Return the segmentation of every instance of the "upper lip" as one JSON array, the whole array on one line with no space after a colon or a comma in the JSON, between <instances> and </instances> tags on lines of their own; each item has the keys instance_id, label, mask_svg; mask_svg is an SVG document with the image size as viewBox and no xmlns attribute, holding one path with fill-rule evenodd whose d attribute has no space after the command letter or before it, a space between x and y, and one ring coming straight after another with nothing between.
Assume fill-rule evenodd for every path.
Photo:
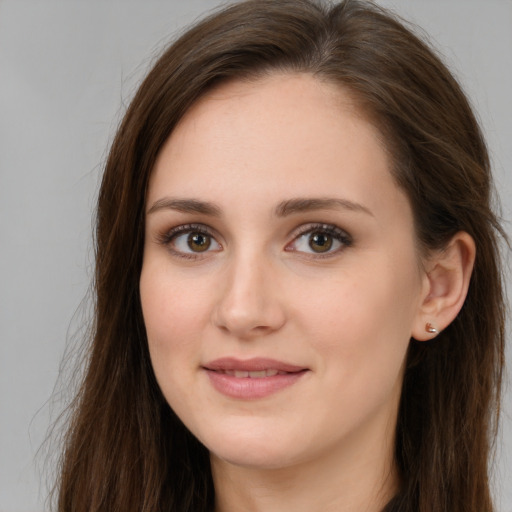
<instances>
[{"instance_id":1,"label":"upper lip","mask_svg":"<svg viewBox=\"0 0 512 512\"><path fill-rule=\"evenodd\" d=\"M245 371L261 371L271 369L282 372L293 373L306 370L307 368L268 358L254 358L243 360L232 357L226 357L222 358L216 359L203 365L204 369L216 371L228 371L232 370Z\"/></svg>"}]
</instances>

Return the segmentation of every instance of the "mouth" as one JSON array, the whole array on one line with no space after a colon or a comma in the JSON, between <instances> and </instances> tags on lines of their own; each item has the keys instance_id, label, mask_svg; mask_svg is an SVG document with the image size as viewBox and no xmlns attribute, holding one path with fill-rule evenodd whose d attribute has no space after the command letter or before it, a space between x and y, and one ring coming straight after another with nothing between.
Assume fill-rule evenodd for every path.
<instances>
[{"instance_id":1,"label":"mouth","mask_svg":"<svg viewBox=\"0 0 512 512\"><path fill-rule=\"evenodd\" d=\"M256 358L248 360L241 360L234 358L221 358L208 363L202 366L215 390L228 397L247 400L267 397L284 389L298 382L309 370L308 368L266 358Z\"/></svg>"},{"instance_id":2,"label":"mouth","mask_svg":"<svg viewBox=\"0 0 512 512\"><path fill-rule=\"evenodd\" d=\"M233 376L237 378L252 378L254 379L259 378L272 377L278 375L283 375L290 372L280 371L276 369L264 369L266 370L256 371L234 370L212 370L226 375Z\"/></svg>"},{"instance_id":3,"label":"mouth","mask_svg":"<svg viewBox=\"0 0 512 512\"><path fill-rule=\"evenodd\" d=\"M230 373L231 372L244 372L251 375L240 375L240 377L251 377L256 378L266 376L271 376L286 373L292 373L307 370L307 368L289 363L267 358L255 358L244 360L231 357L226 357L214 360L204 365L205 369L213 371ZM263 375L263 372L270 372L272 375Z\"/></svg>"}]
</instances>

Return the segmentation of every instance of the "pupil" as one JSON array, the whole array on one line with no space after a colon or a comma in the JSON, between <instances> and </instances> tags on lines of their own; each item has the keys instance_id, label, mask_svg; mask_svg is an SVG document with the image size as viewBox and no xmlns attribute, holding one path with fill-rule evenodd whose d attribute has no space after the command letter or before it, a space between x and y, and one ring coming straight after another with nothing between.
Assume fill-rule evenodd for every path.
<instances>
[{"instance_id":1,"label":"pupil","mask_svg":"<svg viewBox=\"0 0 512 512\"><path fill-rule=\"evenodd\" d=\"M188 237L188 244L191 250L197 252L201 252L206 251L209 247L211 243L210 237L206 235L199 233L191 233Z\"/></svg>"},{"instance_id":2,"label":"pupil","mask_svg":"<svg viewBox=\"0 0 512 512\"><path fill-rule=\"evenodd\" d=\"M323 233L313 233L310 237L309 244L311 248L316 252L327 252L332 246L332 237Z\"/></svg>"}]
</instances>

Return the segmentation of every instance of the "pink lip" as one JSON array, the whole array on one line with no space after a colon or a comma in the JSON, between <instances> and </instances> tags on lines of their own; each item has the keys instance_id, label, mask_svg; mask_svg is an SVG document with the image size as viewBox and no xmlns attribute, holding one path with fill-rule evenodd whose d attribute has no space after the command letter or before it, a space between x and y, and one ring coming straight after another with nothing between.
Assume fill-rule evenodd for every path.
<instances>
[{"instance_id":1,"label":"pink lip","mask_svg":"<svg viewBox=\"0 0 512 512\"><path fill-rule=\"evenodd\" d=\"M280 361L264 358L255 358L247 360L241 360L234 358L222 358L207 363L203 367L208 376L211 383L216 390L228 397L242 399L254 399L266 397L294 384L306 373L308 369ZM234 375L234 372L262 372L266 371L271 375L261 376L242 376Z\"/></svg>"}]
</instances>

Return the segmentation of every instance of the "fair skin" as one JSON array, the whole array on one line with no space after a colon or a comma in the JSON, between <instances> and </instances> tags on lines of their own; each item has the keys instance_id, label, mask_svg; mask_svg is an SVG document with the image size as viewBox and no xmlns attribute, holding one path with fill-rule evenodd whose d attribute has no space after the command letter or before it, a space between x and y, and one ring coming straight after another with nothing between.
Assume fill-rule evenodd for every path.
<instances>
[{"instance_id":1,"label":"fair skin","mask_svg":"<svg viewBox=\"0 0 512 512\"><path fill-rule=\"evenodd\" d=\"M391 176L389 158L374 127L362 117L346 92L307 75L271 75L252 82L232 81L209 92L188 111L161 150L151 177L147 197L146 238L140 286L142 306L153 367L164 397L189 429L210 451L217 512L379 511L397 488L398 479L393 461L393 441L406 352L411 336L423 342L436 336L425 331L427 321L442 329L455 317L464 299L475 249L469 236L457 234L447 250L428 260L419 256L410 204Z\"/></svg>"}]
</instances>

